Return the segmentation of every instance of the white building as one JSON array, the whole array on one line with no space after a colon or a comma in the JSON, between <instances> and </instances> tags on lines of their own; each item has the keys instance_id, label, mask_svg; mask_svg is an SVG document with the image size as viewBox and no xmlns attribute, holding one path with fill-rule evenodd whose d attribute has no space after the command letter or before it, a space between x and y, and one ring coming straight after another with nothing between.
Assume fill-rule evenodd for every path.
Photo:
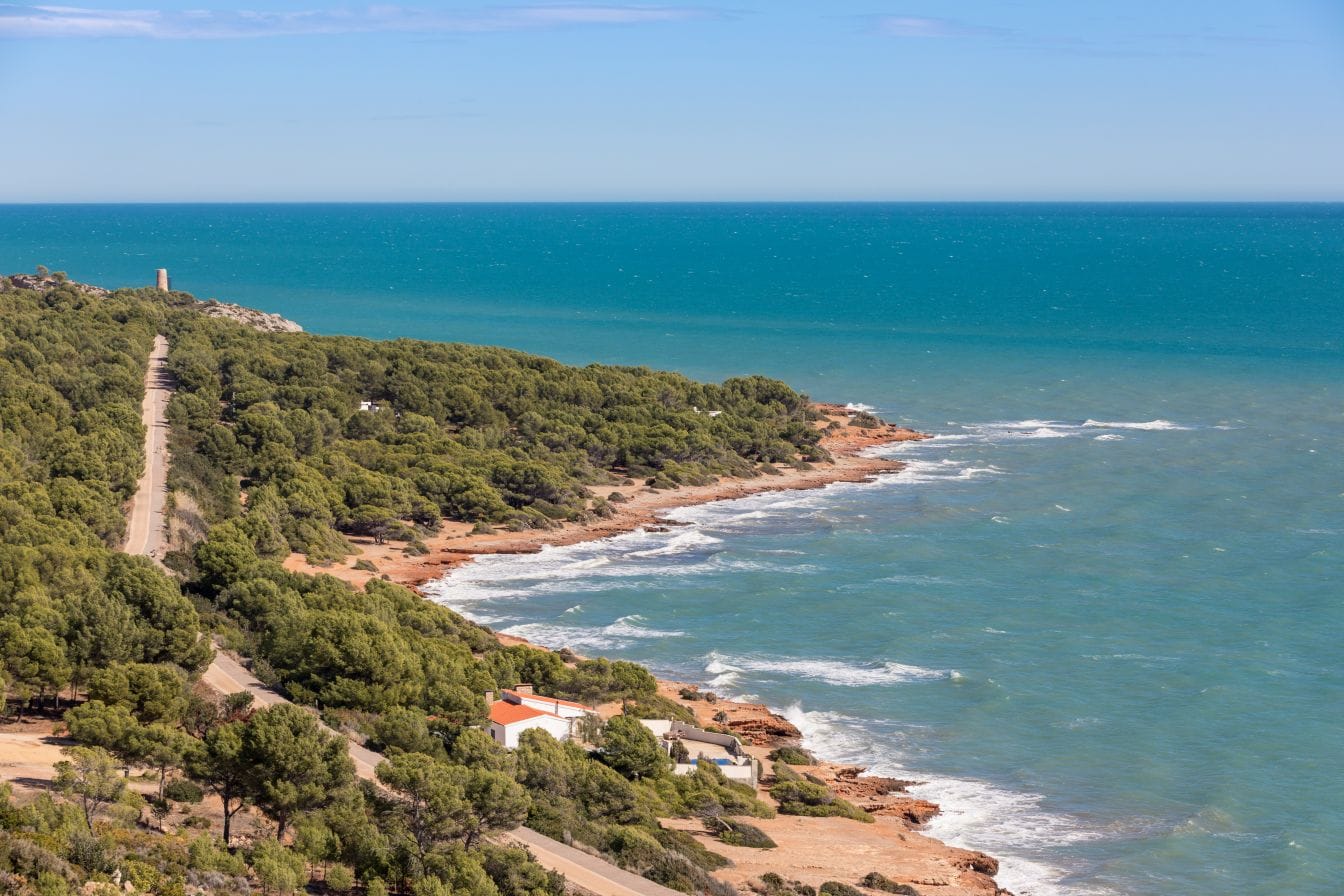
<instances>
[{"instance_id":1,"label":"white building","mask_svg":"<svg viewBox=\"0 0 1344 896\"><path fill-rule=\"evenodd\" d=\"M575 735L578 720L596 713L581 704L556 698L538 696L532 693L530 685L519 685L517 689L501 691L501 699L491 702L489 709L489 733L496 742L509 749L517 748L519 738L524 731L536 728L545 730L558 740L567 740Z\"/></svg>"},{"instance_id":2,"label":"white building","mask_svg":"<svg viewBox=\"0 0 1344 896\"><path fill-rule=\"evenodd\" d=\"M674 754L674 744L680 742L686 749L687 761L675 762L674 771L678 774L692 775L701 761L712 763L730 780L743 782L754 786L757 782L757 764L745 751L739 739L733 735L703 730L676 720L647 720L640 720L659 740L660 746L670 755Z\"/></svg>"}]
</instances>

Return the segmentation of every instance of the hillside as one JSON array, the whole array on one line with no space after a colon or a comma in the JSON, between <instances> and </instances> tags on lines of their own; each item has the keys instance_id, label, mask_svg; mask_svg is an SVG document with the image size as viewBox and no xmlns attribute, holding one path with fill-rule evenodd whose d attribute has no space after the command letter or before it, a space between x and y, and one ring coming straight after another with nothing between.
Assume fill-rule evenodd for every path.
<instances>
[{"instance_id":1,"label":"hillside","mask_svg":"<svg viewBox=\"0 0 1344 896\"><path fill-rule=\"evenodd\" d=\"M18 894L68 894L90 882L128 881L138 893L237 893L257 886L284 893L311 877L331 891L558 895L560 880L482 835L521 823L605 853L623 866L682 891L729 892L706 874L723 862L691 836L659 826L658 816L768 814L773 810L708 767L692 777L672 777L660 761L633 766L621 756L647 747L625 729L602 756L540 735L505 753L480 731L485 692L530 681L539 692L591 702L622 701L631 715L676 713L647 671L628 663L567 659L524 646L502 647L490 633L394 584L374 578L360 592L332 577L288 573L278 561L296 549L317 557L341 557L351 534L372 533L412 550L445 519L522 531L607 513L589 485L665 487L823 459L808 401L780 383L754 377L708 385L640 368L573 367L502 349L263 332L210 314L188 296L143 290L105 292L52 278L0 281L0 675L14 717L60 719L79 743L55 781L61 796L16 801L0 787L0 889ZM139 403L154 334L169 337L174 498L195 536L169 557L177 576L115 550L124 535L123 509L143 462ZM298 710L214 699L195 684L211 653L205 631L254 658L253 673L393 757L376 790L356 784L340 744ZM227 823L246 814L256 822L244 841L230 841ZM128 789L118 767L144 771L150 784Z\"/></svg>"}]
</instances>

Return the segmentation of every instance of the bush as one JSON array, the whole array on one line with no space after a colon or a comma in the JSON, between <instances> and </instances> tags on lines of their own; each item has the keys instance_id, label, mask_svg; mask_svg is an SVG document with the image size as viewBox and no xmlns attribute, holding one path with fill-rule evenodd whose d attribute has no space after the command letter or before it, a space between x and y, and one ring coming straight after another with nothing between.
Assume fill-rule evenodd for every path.
<instances>
[{"instance_id":1,"label":"bush","mask_svg":"<svg viewBox=\"0 0 1344 896\"><path fill-rule=\"evenodd\" d=\"M862 892L855 887L838 881L827 881L822 884L819 889L821 896L863 896Z\"/></svg>"},{"instance_id":2,"label":"bush","mask_svg":"<svg viewBox=\"0 0 1344 896\"><path fill-rule=\"evenodd\" d=\"M330 867L327 871L325 877L325 884L328 889L337 893L345 893L352 889L355 883L354 872L347 866L338 864Z\"/></svg>"},{"instance_id":3,"label":"bush","mask_svg":"<svg viewBox=\"0 0 1344 896\"><path fill-rule=\"evenodd\" d=\"M280 894L290 894L299 889L305 879L303 859L273 840L265 839L252 848L251 863L258 879L266 890L273 890Z\"/></svg>"},{"instance_id":4,"label":"bush","mask_svg":"<svg viewBox=\"0 0 1344 896\"><path fill-rule=\"evenodd\" d=\"M849 424L849 426L867 429L874 429L880 427L882 424L881 420L868 412L859 412L854 415Z\"/></svg>"},{"instance_id":5,"label":"bush","mask_svg":"<svg viewBox=\"0 0 1344 896\"><path fill-rule=\"evenodd\" d=\"M672 700L659 694L641 697L635 702L626 706L623 714L641 719L672 719L681 721L688 724L694 725L696 721L694 716L689 710Z\"/></svg>"},{"instance_id":6,"label":"bush","mask_svg":"<svg viewBox=\"0 0 1344 896\"><path fill-rule=\"evenodd\" d=\"M801 780L781 780L770 788L771 796L778 801L778 811L782 814L817 817L846 817L866 823L874 823L871 815L851 803L836 797L824 786Z\"/></svg>"},{"instance_id":7,"label":"bush","mask_svg":"<svg viewBox=\"0 0 1344 896\"><path fill-rule=\"evenodd\" d=\"M655 833L655 837L664 848L676 852L698 867L711 872L731 865L728 859L706 848L698 839L686 832L667 828L660 828Z\"/></svg>"},{"instance_id":8,"label":"bush","mask_svg":"<svg viewBox=\"0 0 1344 896\"><path fill-rule=\"evenodd\" d=\"M791 746L782 746L770 752L767 757L769 760L782 762L791 765L816 765L816 759L810 752L799 747Z\"/></svg>"},{"instance_id":9,"label":"bush","mask_svg":"<svg viewBox=\"0 0 1344 896\"><path fill-rule=\"evenodd\" d=\"M196 804L201 802L204 796L204 792L202 788L190 780L184 778L171 780L164 787L164 798L172 802L186 804Z\"/></svg>"},{"instance_id":10,"label":"bush","mask_svg":"<svg viewBox=\"0 0 1344 896\"><path fill-rule=\"evenodd\" d=\"M736 820L719 818L716 825L719 829L719 839L726 844L744 847L763 849L774 848L778 845L762 830L752 825Z\"/></svg>"},{"instance_id":11,"label":"bush","mask_svg":"<svg viewBox=\"0 0 1344 896\"><path fill-rule=\"evenodd\" d=\"M357 560L352 564L352 568L358 570L376 573L378 570L375 564L368 560L363 558Z\"/></svg>"},{"instance_id":12,"label":"bush","mask_svg":"<svg viewBox=\"0 0 1344 896\"><path fill-rule=\"evenodd\" d=\"M874 871L865 876L859 883L862 886L904 896L920 896L913 886L894 882L881 873Z\"/></svg>"},{"instance_id":13,"label":"bush","mask_svg":"<svg viewBox=\"0 0 1344 896\"><path fill-rule=\"evenodd\" d=\"M816 889L797 880L787 881L775 872L766 872L755 882L751 882L747 885L755 892L771 896L817 896Z\"/></svg>"}]
</instances>

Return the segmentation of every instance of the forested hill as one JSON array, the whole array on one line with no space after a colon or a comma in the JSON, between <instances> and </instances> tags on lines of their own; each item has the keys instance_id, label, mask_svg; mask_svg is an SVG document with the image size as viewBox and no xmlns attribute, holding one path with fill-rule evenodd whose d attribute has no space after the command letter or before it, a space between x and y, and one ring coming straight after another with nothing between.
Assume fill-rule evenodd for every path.
<instances>
[{"instance_id":1,"label":"forested hill","mask_svg":"<svg viewBox=\"0 0 1344 896\"><path fill-rule=\"evenodd\" d=\"M516 529L537 528L605 513L604 504L589 497L588 484L668 486L705 482L719 475L754 476L762 464L803 463L824 458L807 399L781 383L760 377L731 379L720 385L699 384L677 374L597 365L579 368L505 349L404 340L376 342L360 338L266 333L189 313L176 313L165 321L172 345L168 364L179 386L171 408L175 485L196 495L209 518L218 520L238 513L238 482L243 481L253 512L263 508L289 547L323 561L344 553L336 532L415 539L411 526L434 527L441 518Z\"/></svg>"},{"instance_id":2,"label":"forested hill","mask_svg":"<svg viewBox=\"0 0 1344 896\"><path fill-rule=\"evenodd\" d=\"M0 784L0 892L72 895L85 884L128 875L142 893L292 891L320 866L332 892L411 893L421 896L559 896L560 884L517 851L495 846L481 835L522 822L551 836L585 842L630 869L686 892L728 892L704 873L724 862L689 835L660 828L658 816L768 814L771 810L709 766L690 777L674 776L646 730L620 717L593 735L606 749L598 755L529 731L517 752L502 751L482 731L486 691L531 682L540 693L592 702L621 700L631 715L685 713L657 695L652 675L630 663L572 659L523 647L502 648L489 633L402 587L373 579L361 593L332 577L288 573L278 561L294 549L329 559L346 553L345 533L404 539L410 551L443 517L522 529L607 512L586 486L644 482L662 486L823 458L807 400L778 382L751 377L711 386L640 368L573 367L503 349L264 332L210 316L186 294L90 289L55 278L0 279L0 679L6 714L62 718L82 746L55 783L66 799L17 804ZM154 334L167 334L177 390L170 406L176 516L190 517L196 538L169 556L177 576L116 550L124 535L123 510L143 463L139 402ZM211 654L207 632L250 657L258 677L393 756L377 792L355 785L341 743L320 732L311 716L290 706L252 712L245 702L213 702L192 685ZM250 848L240 854L187 824L204 787L219 795L227 819L250 818ZM158 786L147 802L128 790L118 766L150 770ZM145 810L181 826L172 837L150 836Z\"/></svg>"}]
</instances>

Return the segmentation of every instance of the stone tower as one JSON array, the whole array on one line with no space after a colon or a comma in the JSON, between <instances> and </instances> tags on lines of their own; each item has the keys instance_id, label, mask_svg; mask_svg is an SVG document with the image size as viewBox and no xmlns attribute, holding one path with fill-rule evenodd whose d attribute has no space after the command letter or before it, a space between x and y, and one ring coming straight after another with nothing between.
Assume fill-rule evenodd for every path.
<instances>
[{"instance_id":1,"label":"stone tower","mask_svg":"<svg viewBox=\"0 0 1344 896\"><path fill-rule=\"evenodd\" d=\"M156 286L159 291L167 292L170 290L169 279L167 269L161 268L156 270Z\"/></svg>"}]
</instances>

